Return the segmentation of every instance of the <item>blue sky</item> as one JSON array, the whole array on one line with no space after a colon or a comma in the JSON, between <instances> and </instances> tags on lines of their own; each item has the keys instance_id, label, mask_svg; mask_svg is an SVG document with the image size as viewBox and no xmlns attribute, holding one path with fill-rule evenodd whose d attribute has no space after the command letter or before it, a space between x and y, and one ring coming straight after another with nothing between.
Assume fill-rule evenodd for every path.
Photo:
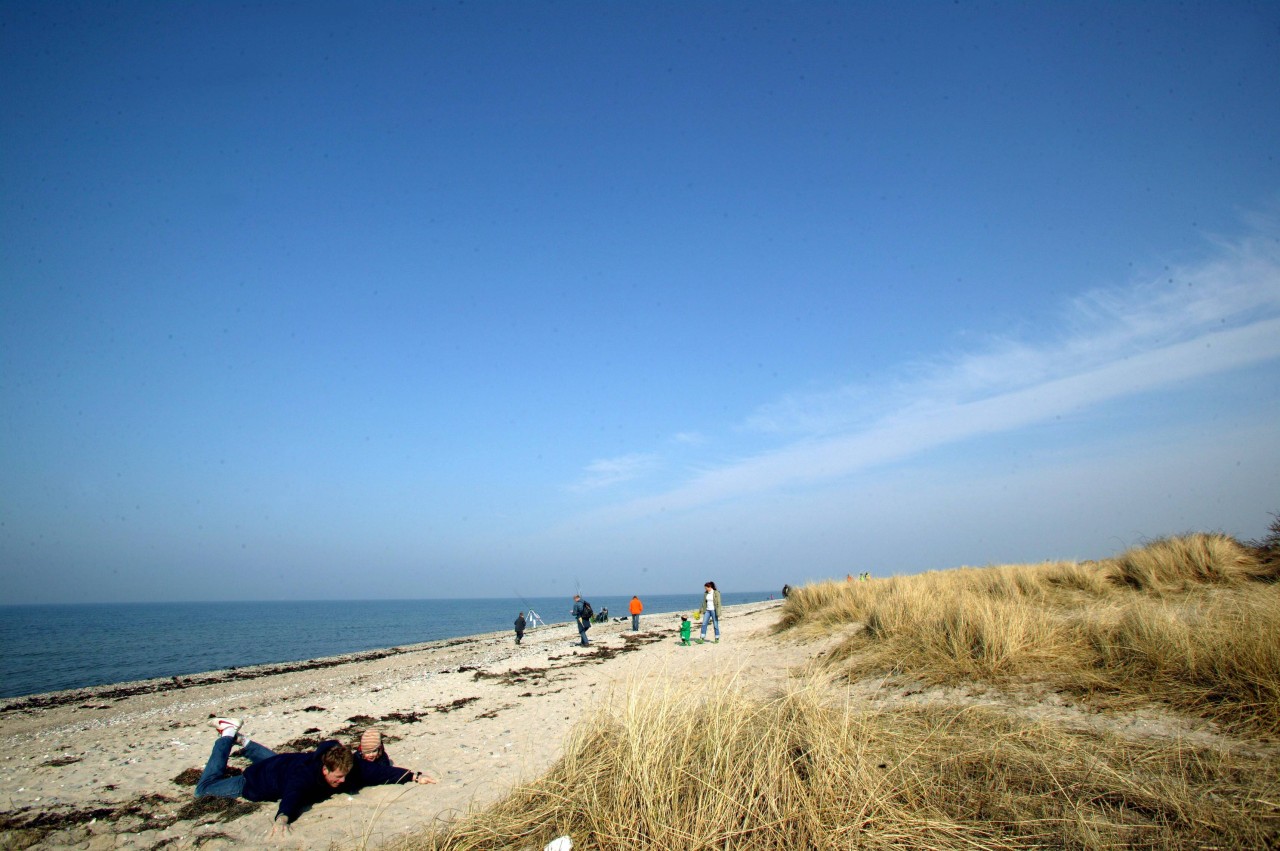
<instances>
[{"instance_id":1,"label":"blue sky","mask_svg":"<svg viewBox=\"0 0 1280 851\"><path fill-rule=\"evenodd\" d=\"M961 565L1104 557L1158 536L1205 529L1257 538L1280 509L1280 15L1275 3L266 3L4 3L0 19L0 598L10 602L427 597L680 592L714 578L722 588L762 589L865 570L879 576Z\"/></svg>"}]
</instances>

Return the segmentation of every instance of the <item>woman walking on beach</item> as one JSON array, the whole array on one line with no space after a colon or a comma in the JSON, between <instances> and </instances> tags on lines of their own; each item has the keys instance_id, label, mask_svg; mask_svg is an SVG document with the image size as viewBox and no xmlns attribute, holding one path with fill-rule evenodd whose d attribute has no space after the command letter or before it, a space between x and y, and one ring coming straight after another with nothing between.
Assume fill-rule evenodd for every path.
<instances>
[{"instance_id":1,"label":"woman walking on beach","mask_svg":"<svg viewBox=\"0 0 1280 851\"><path fill-rule=\"evenodd\" d=\"M705 640L709 620L714 626L715 643L719 643L720 635L718 616L721 606L720 593L713 581L709 581L704 584L704 601L699 613L701 617L701 625L700 636L696 643L702 644Z\"/></svg>"}]
</instances>

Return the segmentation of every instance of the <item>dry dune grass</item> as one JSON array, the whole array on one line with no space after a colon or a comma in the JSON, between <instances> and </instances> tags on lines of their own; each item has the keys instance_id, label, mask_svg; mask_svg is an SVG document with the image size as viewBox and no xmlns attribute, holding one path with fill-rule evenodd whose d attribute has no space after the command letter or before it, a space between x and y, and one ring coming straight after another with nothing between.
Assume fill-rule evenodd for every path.
<instances>
[{"instance_id":1,"label":"dry dune grass","mask_svg":"<svg viewBox=\"0 0 1280 851\"><path fill-rule=\"evenodd\" d=\"M843 634L836 651L820 659L782 695L750 698L730 680L701 689L632 694L612 712L586 722L554 769L496 805L395 845L398 850L539 849L556 836L570 834L578 848L624 849L1065 848L1267 848L1280 844L1280 765L1272 737L1280 731L1280 588L1277 569L1224 535L1197 535L1154 543L1106 562L965 569L865 582L831 582L795 589L776 630L802 639ZM1065 725L1009 705L855 699L848 683L888 673L943 685L1018 686L1034 682L1110 708L1143 702L1216 720L1252 742L1221 736L1198 746L1176 736L1147 737L1111 731L1104 725Z\"/></svg>"},{"instance_id":2,"label":"dry dune grass","mask_svg":"<svg viewBox=\"0 0 1280 851\"><path fill-rule=\"evenodd\" d=\"M1275 568L1263 568L1246 547L1225 536L1200 534L1159 541L1108 561L1083 565L1062 563L944 571L858 584L845 593L856 605L838 602L840 583L826 583L834 588L803 588L786 604L784 622L807 634L820 633L836 611L859 621L864 628L848 636L832 655L851 679L877 672L906 673L930 683L1038 681L1110 702L1156 701L1237 727L1280 734L1280 592Z\"/></svg>"},{"instance_id":3,"label":"dry dune grass","mask_svg":"<svg viewBox=\"0 0 1280 851\"><path fill-rule=\"evenodd\" d=\"M1130 550L1108 563L1114 572L1114 579L1142 591L1157 594L1169 592L1187 592L1205 584L1237 585L1243 582L1262 580L1274 581L1277 577L1274 566L1263 565L1255 554L1228 536L1217 534L1197 534L1182 537L1163 539L1141 548Z\"/></svg>"},{"instance_id":4,"label":"dry dune grass","mask_svg":"<svg viewBox=\"0 0 1280 851\"><path fill-rule=\"evenodd\" d=\"M1116 737L1026 721L994 709L925 707L871 709L844 701L834 684L813 680L773 700L752 700L722 681L700 693L667 693L633 698L624 709L581 728L567 755L549 774L519 789L501 803L452 826L396 845L401 850L538 849L560 834L574 837L576 847L619 849L840 849L851 848L973 849L1138 847L1265 847L1278 836L1276 822L1256 817L1257 801L1276 800L1275 770L1264 770L1262 761L1174 743L1142 744Z\"/></svg>"}]
</instances>

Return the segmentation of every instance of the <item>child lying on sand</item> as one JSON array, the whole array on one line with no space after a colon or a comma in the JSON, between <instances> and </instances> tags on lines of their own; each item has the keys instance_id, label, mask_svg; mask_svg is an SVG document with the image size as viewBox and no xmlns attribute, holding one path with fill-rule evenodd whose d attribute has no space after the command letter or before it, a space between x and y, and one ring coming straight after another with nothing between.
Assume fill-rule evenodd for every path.
<instances>
[{"instance_id":1,"label":"child lying on sand","mask_svg":"<svg viewBox=\"0 0 1280 851\"><path fill-rule=\"evenodd\" d=\"M216 718L213 723L219 734L195 791L196 797L242 797L251 801L280 801L268 838L288 836L293 822L305 807L319 802L339 791L352 793L366 786L415 782L421 784L433 784L438 781L426 774L394 766L388 761L356 760L350 749L336 741L323 741L313 752L278 754L239 733L242 721L232 718ZM242 748L242 754L253 763L239 776L226 776L227 763L232 749L238 743Z\"/></svg>"}]
</instances>

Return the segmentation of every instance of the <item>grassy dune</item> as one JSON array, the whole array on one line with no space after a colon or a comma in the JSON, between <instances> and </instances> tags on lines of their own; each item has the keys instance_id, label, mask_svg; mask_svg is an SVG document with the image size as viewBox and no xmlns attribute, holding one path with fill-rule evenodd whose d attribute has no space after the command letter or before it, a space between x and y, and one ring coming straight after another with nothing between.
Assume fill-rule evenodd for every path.
<instances>
[{"instance_id":1,"label":"grassy dune","mask_svg":"<svg viewBox=\"0 0 1280 851\"><path fill-rule=\"evenodd\" d=\"M633 696L612 713L586 722L552 771L487 810L397 844L397 849L540 849L555 836L570 834L578 848L626 849L1069 848L1266 848L1280 845L1280 678L1280 528L1269 540L1246 546L1224 535L1194 535L1155 542L1106 561L963 569L878 580L813 584L795 591L783 607L775 641L820 641L823 648L784 694L751 698L732 680L695 692L679 688Z\"/></svg>"},{"instance_id":2,"label":"grassy dune","mask_svg":"<svg viewBox=\"0 0 1280 851\"><path fill-rule=\"evenodd\" d=\"M1252 550L1225 536L1199 534L1157 542L1096 564L1061 563L943 571L870 582L805 586L789 599L779 628L813 635L860 623L835 650L831 661L849 678L876 672L905 673L930 684L947 685L974 681L999 685L1035 681L1111 707L1152 701L1227 724L1229 728L1280 735L1280 583L1280 567L1261 563Z\"/></svg>"}]
</instances>

